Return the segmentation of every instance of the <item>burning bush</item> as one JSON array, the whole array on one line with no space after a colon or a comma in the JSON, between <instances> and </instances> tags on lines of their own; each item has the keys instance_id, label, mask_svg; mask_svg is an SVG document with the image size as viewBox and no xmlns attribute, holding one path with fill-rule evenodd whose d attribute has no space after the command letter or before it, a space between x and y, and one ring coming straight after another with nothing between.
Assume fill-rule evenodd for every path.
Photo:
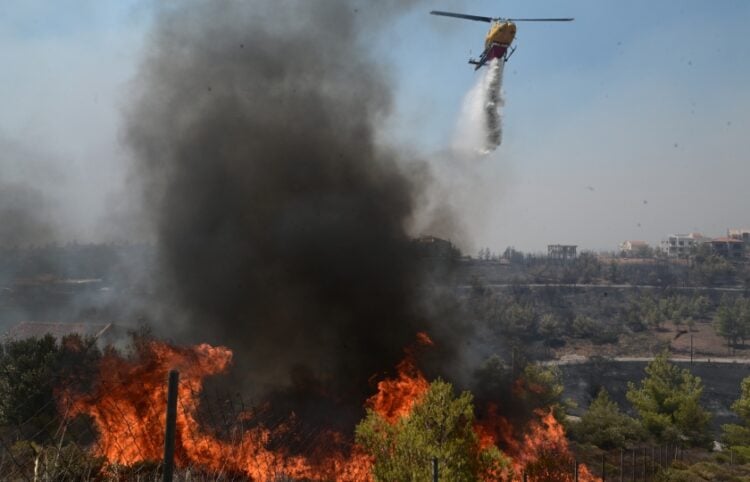
<instances>
[{"instance_id":1,"label":"burning bush","mask_svg":"<svg viewBox=\"0 0 750 482\"><path fill-rule=\"evenodd\" d=\"M372 472L377 481L410 480L429 480L432 472L432 461L437 458L441 480L457 481L496 480L508 478L510 474L510 460L493 445L483 446L474 429L475 421L472 395L466 391L456 398L450 384L440 380L431 383L421 400L413 406L409 415L400 418L394 422L372 409L368 409L366 418L356 427L356 440L374 460Z\"/></svg>"},{"instance_id":2,"label":"burning bush","mask_svg":"<svg viewBox=\"0 0 750 482\"><path fill-rule=\"evenodd\" d=\"M226 348L207 345L177 346L151 339L136 338L127 356L108 349L98 363L98 371L89 387L78 384L58 392L58 407L70 418L81 414L93 422L98 438L88 445L92 461L105 460L100 473L127 479L129 473L158 470L163 446L167 372L176 367L181 373L177 419L175 462L179 469L194 474L225 474L258 481L293 480L359 482L426 479L432 469L433 458L438 460L442 480L460 481L479 480L517 480L524 471L531 481L572 480L572 458L562 426L555 419L550 406L527 419L510 422L495 409L484 409L476 419L472 394L465 392L456 397L450 384L440 380L429 383L417 366L418 348L433 345L427 334L418 334L416 343L405 350L405 358L397 366L397 375L378 381L376 393L365 402L366 416L354 433L335 429L332 422L311 428L298 414L271 407L272 419L263 415L271 401L232 413L224 410L220 417L229 425L221 430L201 417L205 378L224 373L232 363L232 352ZM514 384L513 397L520 391L540 390L538 377ZM595 481L582 466L580 480ZM99 462L85 465L91 471Z\"/></svg>"}]
</instances>

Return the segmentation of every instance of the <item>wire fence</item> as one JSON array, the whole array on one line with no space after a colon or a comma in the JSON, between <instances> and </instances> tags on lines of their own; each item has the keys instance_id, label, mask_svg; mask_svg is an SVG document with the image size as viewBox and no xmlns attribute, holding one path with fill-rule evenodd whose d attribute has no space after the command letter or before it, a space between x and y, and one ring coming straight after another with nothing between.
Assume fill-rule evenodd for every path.
<instances>
[{"instance_id":1,"label":"wire fence","mask_svg":"<svg viewBox=\"0 0 750 482\"><path fill-rule=\"evenodd\" d=\"M676 444L660 444L618 449L607 451L597 450L579 450L579 461L584 461L592 473L604 481L646 481L659 480L664 470L670 468L677 462L691 463L699 460L698 453L706 454L706 451L690 451Z\"/></svg>"},{"instance_id":2,"label":"wire fence","mask_svg":"<svg viewBox=\"0 0 750 482\"><path fill-rule=\"evenodd\" d=\"M118 420L111 427L106 425L106 419L82 415L69 416L73 406L56 397L39 406L28 418L0 427L0 480L33 482L50 481L86 481L91 480L150 481L161 480L164 437L165 406L155 406L151 399L124 401L120 404L104 401L99 409ZM222 454L230 459L243 453L243 436L250 427L247 421L247 404L238 393L222 395L216 392L210 395L191 393L200 402L197 410L193 410L185 400L179 400L178 411L181 417L194 417L197 425L182 425L178 437L177 458L180 463L174 479L197 481L223 481L248 480L247 476L230 467L208 468L203 464L192 464L185 454L186 446L200 447L205 445L207 440L216 441L226 450ZM252 425L274 428L283 425L286 421L277 415L260 411L253 418ZM310 446L315 443L315 433L304 434ZM141 423L133 423L133 409L142 416ZM281 467L273 481L285 481ZM117 460L133 460L135 463L117 464ZM34 403L33 396L26 403Z\"/></svg>"},{"instance_id":3,"label":"wire fence","mask_svg":"<svg viewBox=\"0 0 750 482\"><path fill-rule=\"evenodd\" d=\"M30 395L24 402L38 405L23 419L0 427L0 480L33 482L106 480L119 481L156 481L162 478L166 404L155 402L156 398L102 402L98 409L108 416L78 416L76 407L65 397L57 397L38 403L35 395ZM177 438L175 479L187 481L232 481L253 480L246 467L263 467L264 482L291 482L284 457L274 458L264 451L248 446L254 442L246 435L254 430L266 430L274 435L261 439L265 447L283 448L296 454L330 453L347 444L332 436L326 428L295 423L287 414L253 405L237 393L222 393L216 390L197 393L190 384L181 380L179 386L183 396L177 399L178 417L181 421ZM706 450L691 450L676 444L654 444L607 451L574 446L575 463L564 462L555 481L577 481L584 464L590 473L604 481L658 481L666 468L693 464L711 456ZM532 474L518 474L518 481L546 482L551 479ZM123 385L139 382L124 379L117 382ZM51 377L48 384L57 385L61 380ZM733 454L728 452L729 464L735 463ZM222 449L211 453L211 444ZM444 480L437 473L435 480Z\"/></svg>"},{"instance_id":4,"label":"wire fence","mask_svg":"<svg viewBox=\"0 0 750 482\"><path fill-rule=\"evenodd\" d=\"M45 380L46 388L58 394L39 403L37 390L16 405L36 406L25 418L0 426L0 480L33 482L52 481L162 481L166 412L166 375L162 396L116 399L101 397L95 401L95 410L82 410L78 398L57 391L71 381L56 375ZM229 481L260 480L271 482L284 482L296 480L289 477L290 459L327 454L345 454L352 441L333 433L328 426L305 423L288 414L264 405L259 406L236 392L223 392L217 389L196 391L190 379L180 379L178 391L175 481ZM107 385L111 391L139 384L139 379L115 378L115 385ZM254 469L265 475L253 477Z\"/></svg>"},{"instance_id":5,"label":"wire fence","mask_svg":"<svg viewBox=\"0 0 750 482\"><path fill-rule=\"evenodd\" d=\"M132 426L121 407L116 406L102 407L112 413L123 413L124 424L119 423L117 436L102 437L95 423L88 417L67 417L65 411L67 407L60 407L59 416L46 420L38 420L41 409L33 416L17 425L0 428L0 480L33 482L106 480L129 481L160 481L162 477L163 425L165 407L156 407L148 400L142 400L139 408L147 420L157 419L163 423L157 427ZM198 424L187 429L183 426L178 438L178 447L190 443L200 447L208 439L218 441L230 451L221 452L225 460L212 469L180 459L175 475L176 480L195 481L234 481L251 480L247 473L238 472L230 461L248 455L243 434L257 426L276 428L279 435L269 443L281 446L293 446L301 454L325 449L330 440L321 429L307 428L301 432L283 429L288 419L271 411L254 411L249 422L247 403L240 395L215 393L201 395L199 409L194 411L182 400L178 400L178 411L194 415ZM580 467L586 465L590 473L604 481L659 481L663 470L677 464L691 464L706 457L706 452L690 450L675 444L662 444L607 451L579 448L575 450L577 457L567 473L561 473L556 480L577 481ZM271 475L268 481L278 482L294 480L285 475L285 466L280 463L278 467L268 466L273 463L259 456L258 460L246 459L245 464L266 465L266 473ZM138 462L125 465L109 463L103 453L117 458L129 454ZM530 474L517 474L520 482L545 480Z\"/></svg>"}]
</instances>

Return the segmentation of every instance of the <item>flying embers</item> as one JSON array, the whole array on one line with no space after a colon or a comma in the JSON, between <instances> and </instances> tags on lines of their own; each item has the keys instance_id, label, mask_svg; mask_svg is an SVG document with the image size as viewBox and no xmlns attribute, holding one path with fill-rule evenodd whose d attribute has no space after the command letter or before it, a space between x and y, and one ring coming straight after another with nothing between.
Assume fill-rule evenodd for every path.
<instances>
[{"instance_id":1,"label":"flying embers","mask_svg":"<svg viewBox=\"0 0 750 482\"><path fill-rule=\"evenodd\" d=\"M430 11L432 15L451 17L475 21L486 22L491 24L490 28L485 40L485 46L484 50L478 59L470 59L469 63L476 66L474 70L477 70L493 59L502 59L506 63L516 49L512 46L516 33L516 27L515 22L566 22L573 21L573 18L521 18L515 19L496 17L487 17L440 11Z\"/></svg>"}]
</instances>

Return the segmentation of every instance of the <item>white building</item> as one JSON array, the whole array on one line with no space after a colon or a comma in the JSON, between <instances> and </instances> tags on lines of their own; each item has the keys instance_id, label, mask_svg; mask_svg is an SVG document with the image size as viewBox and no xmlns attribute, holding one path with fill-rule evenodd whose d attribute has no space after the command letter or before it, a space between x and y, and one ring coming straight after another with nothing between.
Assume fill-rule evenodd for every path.
<instances>
[{"instance_id":1,"label":"white building","mask_svg":"<svg viewBox=\"0 0 750 482\"><path fill-rule=\"evenodd\" d=\"M675 234L671 235L666 239L661 241L661 248L669 257L687 257L695 246L709 240L699 233L691 233L689 234Z\"/></svg>"},{"instance_id":2,"label":"white building","mask_svg":"<svg viewBox=\"0 0 750 482\"><path fill-rule=\"evenodd\" d=\"M649 246L647 242L639 240L627 240L620 244L619 247L621 253L627 256L641 256L647 254L649 251Z\"/></svg>"}]
</instances>

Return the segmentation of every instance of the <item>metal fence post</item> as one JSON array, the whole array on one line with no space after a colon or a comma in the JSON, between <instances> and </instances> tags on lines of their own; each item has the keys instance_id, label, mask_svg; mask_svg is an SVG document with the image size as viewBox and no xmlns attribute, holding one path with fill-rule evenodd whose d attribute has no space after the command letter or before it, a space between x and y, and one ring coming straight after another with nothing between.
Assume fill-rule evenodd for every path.
<instances>
[{"instance_id":1,"label":"metal fence post","mask_svg":"<svg viewBox=\"0 0 750 482\"><path fill-rule=\"evenodd\" d=\"M694 354L693 345L693 336L691 333L690 344L690 365L692 368L693 364L693 352Z\"/></svg>"},{"instance_id":2,"label":"metal fence post","mask_svg":"<svg viewBox=\"0 0 750 482\"><path fill-rule=\"evenodd\" d=\"M624 482L624 450L622 447L620 450L620 482Z\"/></svg>"},{"instance_id":3,"label":"metal fence post","mask_svg":"<svg viewBox=\"0 0 750 482\"><path fill-rule=\"evenodd\" d=\"M673 452L674 448L674 446L667 444L667 465L668 467L672 465L672 458L670 454L670 448Z\"/></svg>"},{"instance_id":4,"label":"metal fence post","mask_svg":"<svg viewBox=\"0 0 750 482\"><path fill-rule=\"evenodd\" d=\"M433 477L433 482L439 482L439 469L437 456L432 459Z\"/></svg>"},{"instance_id":5,"label":"metal fence post","mask_svg":"<svg viewBox=\"0 0 750 482\"><path fill-rule=\"evenodd\" d=\"M174 470L174 455L176 427L177 403L178 393L179 373L176 369L169 372L168 383L167 405L164 452L164 461L163 482L172 482Z\"/></svg>"},{"instance_id":6,"label":"metal fence post","mask_svg":"<svg viewBox=\"0 0 750 482\"><path fill-rule=\"evenodd\" d=\"M655 477L656 471L656 459L655 455L656 455L655 447L653 446L652 445L651 462L651 469L652 475L654 475Z\"/></svg>"}]
</instances>

